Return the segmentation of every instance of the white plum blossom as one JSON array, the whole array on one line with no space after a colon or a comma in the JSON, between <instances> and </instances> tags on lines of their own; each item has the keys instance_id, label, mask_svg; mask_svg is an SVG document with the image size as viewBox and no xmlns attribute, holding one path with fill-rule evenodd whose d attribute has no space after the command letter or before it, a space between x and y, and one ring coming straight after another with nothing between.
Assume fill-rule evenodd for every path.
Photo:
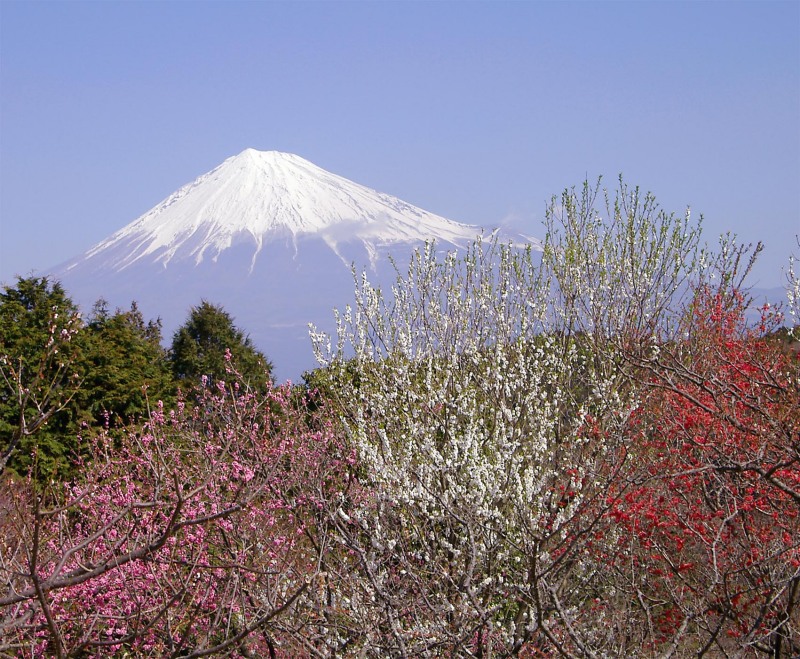
<instances>
[{"instance_id":1,"label":"white plum blossom","mask_svg":"<svg viewBox=\"0 0 800 659\"><path fill-rule=\"evenodd\" d=\"M337 314L337 344L322 333L312 332L317 358L333 381L343 424L363 465L364 477L381 495L368 509L347 512L360 520L357 530L342 524L343 539L359 557L372 589L369 600L397 643L387 652L402 655L424 652L432 636L462 649L482 634L509 652L536 632L550 637L555 624L568 629L578 647L590 641L593 633L577 631L591 583L603 566L568 558L584 540L609 481L610 466L624 453L625 429L637 404L636 386L623 374L622 349L634 343L651 350L677 327L681 306L675 302L692 284L723 268L732 256L710 257L699 244L699 226L661 211L653 198L621 184L614 200L606 194L604 213L596 211L600 186L567 191L552 203L546 219L547 236L541 255L524 246L479 240L463 253L438 258L434 243L417 252L389 292L374 288L365 275L356 278L356 307Z\"/></svg>"}]
</instances>

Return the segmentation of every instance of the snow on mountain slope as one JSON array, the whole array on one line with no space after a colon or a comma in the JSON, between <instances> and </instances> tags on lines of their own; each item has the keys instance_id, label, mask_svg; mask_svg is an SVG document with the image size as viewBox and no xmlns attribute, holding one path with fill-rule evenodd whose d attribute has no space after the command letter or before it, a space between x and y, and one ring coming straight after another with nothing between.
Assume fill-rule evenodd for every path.
<instances>
[{"instance_id":1,"label":"snow on mountain slope","mask_svg":"<svg viewBox=\"0 0 800 659\"><path fill-rule=\"evenodd\" d=\"M335 250L339 242L357 240L366 245L373 259L378 248L391 244L421 241L432 238L459 246L473 240L481 228L457 223L427 212L386 194L382 194L324 170L295 155L273 151L263 152L247 149L179 190L135 221L89 250L85 259L103 259L104 255L114 255L104 265L119 271L140 260L148 258L166 267L172 260L192 260L197 264L208 258L216 260L221 252L242 242L253 246L252 268L265 242L280 237L290 236L294 240L304 235L316 234Z\"/></svg>"},{"instance_id":2,"label":"snow on mountain slope","mask_svg":"<svg viewBox=\"0 0 800 659\"><path fill-rule=\"evenodd\" d=\"M333 308L341 308L353 299L352 267L370 270L370 280L387 287L396 275L389 258L390 254L401 266L423 241L435 240L442 250L462 249L482 232L482 228L454 222L326 171L297 156L278 152L247 149L177 191L144 215L78 257L54 269L50 274L60 280L73 299L86 311L101 297L113 306L127 308L134 299L147 318L162 318L165 342L186 318L190 308L203 300L222 305L276 365L275 377L297 379L303 370L315 367L308 335L308 322L332 331ZM518 243L532 241L524 236L507 236Z\"/></svg>"}]
</instances>

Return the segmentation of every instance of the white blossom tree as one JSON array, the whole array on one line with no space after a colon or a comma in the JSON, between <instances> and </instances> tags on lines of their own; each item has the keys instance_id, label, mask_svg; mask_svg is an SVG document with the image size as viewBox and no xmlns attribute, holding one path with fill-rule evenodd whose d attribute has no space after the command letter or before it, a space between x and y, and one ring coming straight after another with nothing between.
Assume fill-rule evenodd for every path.
<instances>
[{"instance_id":1,"label":"white blossom tree","mask_svg":"<svg viewBox=\"0 0 800 659\"><path fill-rule=\"evenodd\" d=\"M348 600L353 617L374 626L359 639L367 650L404 655L457 650L467 655L513 654L534 649L589 656L615 651L619 623L595 614L594 602L609 595L602 562L589 560L585 548L606 521L605 512L626 490L619 482L632 436L626 431L637 408L637 388L620 373L623 351L636 345L648 351L680 325L679 296L712 276L731 277L743 252L735 247L712 255L700 245L700 223L662 212L652 195L630 189L621 181L615 195L600 194L600 185L568 190L549 205L542 254L528 247L479 240L463 255L450 254L438 261L434 244L416 253L406 273L399 273L389 296L370 285L365 275L357 282L356 307L337 315L338 339L334 348L329 337L312 332L316 351L338 403L344 427L356 449L365 481L377 494L368 504L339 512L340 537L358 558L366 590Z\"/></svg>"}]
</instances>

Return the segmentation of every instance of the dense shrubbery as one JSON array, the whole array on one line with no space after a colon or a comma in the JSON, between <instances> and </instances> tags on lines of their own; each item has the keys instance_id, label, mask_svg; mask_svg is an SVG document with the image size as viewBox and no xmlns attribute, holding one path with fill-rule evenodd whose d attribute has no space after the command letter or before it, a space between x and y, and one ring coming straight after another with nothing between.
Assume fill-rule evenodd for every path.
<instances>
[{"instance_id":1,"label":"dense shrubbery","mask_svg":"<svg viewBox=\"0 0 800 659\"><path fill-rule=\"evenodd\" d=\"M773 339L779 316L765 308L761 323L747 325L742 288L751 252L726 239L713 252L701 244L698 224L662 213L652 197L621 185L615 197L603 200L591 185L553 200L542 257L518 247L477 243L466 255L438 260L432 247L418 255L387 297L360 280L356 308L341 313L337 340L314 334L321 369L307 376L307 388L274 387L256 360L197 339L203 327L231 324L222 310L200 306L176 341L196 329L195 345L170 361L184 384L206 374L201 387L177 396L154 327L135 314L95 314L94 344L78 342L83 330L61 290L35 281L37 295L55 295L67 312L3 336L3 346L21 345L19 354L4 357L3 427L14 469L3 472L0 541L2 651L8 654L75 656L641 656L794 656L800 650L800 361L788 342ZM114 397L131 382L110 367L135 346L150 388L141 399ZM61 438L62 480L42 481L35 458L55 438ZM52 432L43 423L72 408L86 425ZM789 311L797 313L800 289L790 270ZM97 427L99 412L133 422ZM228 339L249 349L241 332Z\"/></svg>"}]
</instances>

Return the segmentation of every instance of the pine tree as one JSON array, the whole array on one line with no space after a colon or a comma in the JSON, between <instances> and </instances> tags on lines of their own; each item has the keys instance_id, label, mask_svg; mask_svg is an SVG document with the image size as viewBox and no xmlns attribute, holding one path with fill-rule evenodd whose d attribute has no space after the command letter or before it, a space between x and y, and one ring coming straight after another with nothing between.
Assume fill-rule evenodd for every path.
<instances>
[{"instance_id":1,"label":"pine tree","mask_svg":"<svg viewBox=\"0 0 800 659\"><path fill-rule=\"evenodd\" d=\"M78 415L73 402L85 375L83 359L83 325L76 306L58 283L52 283L48 278L26 278L18 278L16 287L6 286L0 296L0 452L0 472L7 467L20 475L35 469L37 478L47 479L67 473L70 456L78 449Z\"/></svg>"},{"instance_id":2,"label":"pine tree","mask_svg":"<svg viewBox=\"0 0 800 659\"><path fill-rule=\"evenodd\" d=\"M169 408L174 401L175 386L166 350L161 345L161 320L146 322L136 303L132 303L129 311L118 310L112 315L103 299L96 303L88 325L87 376L80 395L80 402L97 426L106 423L117 425L145 416L148 410L148 402L154 403L160 400Z\"/></svg>"},{"instance_id":3,"label":"pine tree","mask_svg":"<svg viewBox=\"0 0 800 659\"><path fill-rule=\"evenodd\" d=\"M169 407L174 401L176 388L165 349L161 345L160 321L146 322L134 302L129 311L110 314L104 300L96 304L88 324L84 323L76 306L59 283L52 283L46 278L19 278L15 287L6 287L0 298L0 467L21 475L32 473L36 481L46 482L70 477L84 439L106 426L117 427L146 415L149 401L162 401Z\"/></svg>"},{"instance_id":4,"label":"pine tree","mask_svg":"<svg viewBox=\"0 0 800 659\"><path fill-rule=\"evenodd\" d=\"M260 390L271 380L272 363L254 347L249 337L234 325L233 318L221 307L203 300L199 306L193 307L186 322L174 334L171 350L171 362L175 379L190 384L197 384L203 376L214 382L227 379L226 351L230 352L231 358L247 384Z\"/></svg>"}]
</instances>

